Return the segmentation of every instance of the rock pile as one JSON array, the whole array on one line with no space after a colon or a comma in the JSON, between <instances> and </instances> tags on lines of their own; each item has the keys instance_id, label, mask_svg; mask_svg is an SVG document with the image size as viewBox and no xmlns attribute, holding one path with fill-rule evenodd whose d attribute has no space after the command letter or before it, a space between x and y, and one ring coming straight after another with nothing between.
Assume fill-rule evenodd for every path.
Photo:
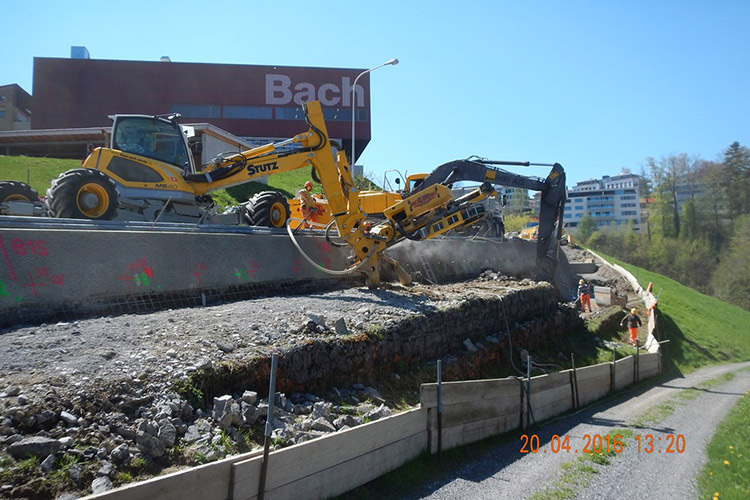
<instances>
[{"instance_id":1,"label":"rock pile","mask_svg":"<svg viewBox=\"0 0 750 500\"><path fill-rule=\"evenodd\" d=\"M242 394L216 396L210 408L196 409L185 399L173 392L165 392L159 397L146 396L145 390L131 394L121 393L106 399L79 398L72 400L62 400L49 392L43 403L9 386L2 394L2 402L6 406L0 425L0 443L15 460L34 460L45 477L57 470L83 491L88 484L93 492L107 491L124 478L123 474L138 467L166 465L179 454L186 463L204 463L249 450L248 436L262 437L270 406L266 398L259 398L257 392L247 390ZM356 384L348 389L334 389L338 396L336 401L328 401L309 393L275 393L271 437L274 448L302 442L392 415L376 388ZM13 483L1 486L6 493L13 493ZM63 409L55 410L41 408L51 403ZM104 410L96 413L90 411L94 406Z\"/></svg>"}]
</instances>

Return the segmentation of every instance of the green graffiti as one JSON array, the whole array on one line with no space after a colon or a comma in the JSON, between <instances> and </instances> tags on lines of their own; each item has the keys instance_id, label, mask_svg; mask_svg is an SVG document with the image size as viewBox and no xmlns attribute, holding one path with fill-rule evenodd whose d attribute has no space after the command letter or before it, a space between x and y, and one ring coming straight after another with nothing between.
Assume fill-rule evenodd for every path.
<instances>
[{"instance_id":1,"label":"green graffiti","mask_svg":"<svg viewBox=\"0 0 750 500\"><path fill-rule=\"evenodd\" d=\"M136 274L134 278L137 286L150 286L150 283L148 275L144 272L143 272Z\"/></svg>"},{"instance_id":2,"label":"green graffiti","mask_svg":"<svg viewBox=\"0 0 750 500\"><path fill-rule=\"evenodd\" d=\"M0 296L6 296L10 295L5 291L5 284L4 282L0 282Z\"/></svg>"}]
</instances>

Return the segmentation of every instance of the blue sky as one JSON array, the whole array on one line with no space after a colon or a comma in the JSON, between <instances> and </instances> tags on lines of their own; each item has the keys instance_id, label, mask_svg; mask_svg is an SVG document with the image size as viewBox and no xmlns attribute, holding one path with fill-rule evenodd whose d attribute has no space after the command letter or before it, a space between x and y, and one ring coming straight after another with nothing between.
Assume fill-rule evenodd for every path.
<instances>
[{"instance_id":1,"label":"blue sky","mask_svg":"<svg viewBox=\"0 0 750 500\"><path fill-rule=\"evenodd\" d=\"M372 140L359 160L376 181L387 169L424 173L447 161L475 155L497 160L560 162L567 170L569 186L584 179L618 174L623 166L638 174L646 158L685 153L713 161L733 140L750 147L750 1L506 1L502 0L335 2L272 2L216 0L209 2L132 0L126 3L30 1L5 4L6 21L0 37L0 84L17 83L31 93L33 57L69 57L71 45L85 45L94 59L155 61L165 54L178 62L369 68L396 57L401 63L371 72ZM548 168L510 169L526 175L546 176Z\"/></svg>"}]
</instances>

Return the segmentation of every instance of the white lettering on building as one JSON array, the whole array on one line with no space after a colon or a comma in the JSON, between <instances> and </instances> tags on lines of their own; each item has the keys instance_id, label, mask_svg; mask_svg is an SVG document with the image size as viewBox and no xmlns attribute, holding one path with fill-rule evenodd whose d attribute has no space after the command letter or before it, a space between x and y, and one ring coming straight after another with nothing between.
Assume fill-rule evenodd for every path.
<instances>
[{"instance_id":1,"label":"white lettering on building","mask_svg":"<svg viewBox=\"0 0 750 500\"><path fill-rule=\"evenodd\" d=\"M267 74L265 78L265 99L267 105L287 105L291 103L300 105L305 102L318 99L323 106L336 106L351 107L352 86L350 77L342 77L340 86L334 83L324 83L317 90L314 84L307 82L299 82L292 86L292 80L289 76L280 74ZM356 85L356 105L360 107L364 106L364 88L360 85Z\"/></svg>"}]
</instances>

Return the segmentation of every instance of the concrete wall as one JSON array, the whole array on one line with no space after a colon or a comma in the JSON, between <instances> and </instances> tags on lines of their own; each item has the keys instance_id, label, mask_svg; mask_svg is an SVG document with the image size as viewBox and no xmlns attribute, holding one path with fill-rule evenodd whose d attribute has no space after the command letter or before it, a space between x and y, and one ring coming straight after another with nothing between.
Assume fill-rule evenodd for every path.
<instances>
[{"instance_id":1,"label":"concrete wall","mask_svg":"<svg viewBox=\"0 0 750 500\"><path fill-rule=\"evenodd\" d=\"M558 254L559 260L552 280L542 272L536 261L536 242L513 238L501 242L482 238L471 239L463 238L443 238L417 242L406 240L389 249L389 255L401 262L407 271L427 282L440 283L457 280L476 275L487 269L511 276L520 276L553 281L558 293L567 300L573 301L576 296L577 276L561 250Z\"/></svg>"},{"instance_id":2,"label":"concrete wall","mask_svg":"<svg viewBox=\"0 0 750 500\"><path fill-rule=\"evenodd\" d=\"M313 268L297 253L285 230L241 226L199 229L181 224L162 224L110 222L103 225L90 221L66 221L35 219L35 227L28 227L29 217L1 217L0 222L0 327L19 323L71 318L83 314L108 314L149 310L160 307L199 305L204 301L246 298L256 292L288 288L333 286L344 281L364 284L364 275L333 276ZM410 272L443 283L475 276L484 270L491 269L514 276L533 275L539 271L535 261L535 243L513 240L500 243L482 239L474 241L459 238L419 242L403 241L387 251ZM323 236L300 231L297 239L306 253L316 262L329 269L339 270L348 268L349 249L328 244ZM574 293L575 274L569 272L563 255L555 276L558 291L562 288L566 297Z\"/></svg>"},{"instance_id":3,"label":"concrete wall","mask_svg":"<svg viewBox=\"0 0 750 500\"><path fill-rule=\"evenodd\" d=\"M201 303L201 293L209 298L214 294L248 291L266 286L293 285L342 279L324 273L307 264L294 247L285 232L259 228L247 228L236 233L201 232L170 225L155 229L148 224L114 225L112 229L100 229L79 221L76 225L30 228L0 226L0 327L26 321L52 313L110 312L113 305L132 301L137 308L139 300L145 306L178 297L193 298L193 305ZM323 238L301 234L298 239L302 247L313 260L330 269L346 269L348 249L330 246Z\"/></svg>"}]
</instances>

